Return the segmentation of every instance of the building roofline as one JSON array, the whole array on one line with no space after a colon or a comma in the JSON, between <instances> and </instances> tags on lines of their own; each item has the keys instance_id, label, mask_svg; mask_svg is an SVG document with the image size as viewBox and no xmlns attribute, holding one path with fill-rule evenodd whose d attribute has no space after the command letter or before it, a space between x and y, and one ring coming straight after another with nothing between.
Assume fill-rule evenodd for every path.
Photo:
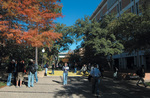
<instances>
[{"instance_id":1,"label":"building roofline","mask_svg":"<svg viewBox=\"0 0 150 98\"><path fill-rule=\"evenodd\" d=\"M92 14L89 19L90 19L91 21L94 16L94 15L98 14L96 12L98 11L102 4L105 0L102 0L98 6Z\"/></svg>"}]
</instances>

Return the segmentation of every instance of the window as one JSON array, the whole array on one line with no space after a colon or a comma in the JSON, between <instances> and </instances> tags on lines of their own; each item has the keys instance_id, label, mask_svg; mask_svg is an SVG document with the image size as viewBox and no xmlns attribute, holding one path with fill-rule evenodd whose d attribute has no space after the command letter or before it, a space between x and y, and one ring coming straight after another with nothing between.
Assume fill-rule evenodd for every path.
<instances>
[{"instance_id":1,"label":"window","mask_svg":"<svg viewBox=\"0 0 150 98\"><path fill-rule=\"evenodd\" d=\"M109 9L113 6L116 1L117 3L117 0L107 0L107 9Z\"/></svg>"},{"instance_id":2,"label":"window","mask_svg":"<svg viewBox=\"0 0 150 98\"><path fill-rule=\"evenodd\" d=\"M101 11L100 14L100 18L104 17L103 16L103 11Z\"/></svg>"},{"instance_id":3,"label":"window","mask_svg":"<svg viewBox=\"0 0 150 98\"><path fill-rule=\"evenodd\" d=\"M119 4L117 4L117 13L119 13Z\"/></svg>"},{"instance_id":4,"label":"window","mask_svg":"<svg viewBox=\"0 0 150 98\"><path fill-rule=\"evenodd\" d=\"M135 0L130 0L132 2Z\"/></svg>"},{"instance_id":5,"label":"window","mask_svg":"<svg viewBox=\"0 0 150 98\"><path fill-rule=\"evenodd\" d=\"M120 0L119 4L120 8L120 12L122 9L122 2Z\"/></svg>"},{"instance_id":6,"label":"window","mask_svg":"<svg viewBox=\"0 0 150 98\"><path fill-rule=\"evenodd\" d=\"M139 14L139 3L137 1L136 6L136 14Z\"/></svg>"},{"instance_id":7,"label":"window","mask_svg":"<svg viewBox=\"0 0 150 98\"><path fill-rule=\"evenodd\" d=\"M131 7L131 12L134 13L134 6Z\"/></svg>"}]
</instances>

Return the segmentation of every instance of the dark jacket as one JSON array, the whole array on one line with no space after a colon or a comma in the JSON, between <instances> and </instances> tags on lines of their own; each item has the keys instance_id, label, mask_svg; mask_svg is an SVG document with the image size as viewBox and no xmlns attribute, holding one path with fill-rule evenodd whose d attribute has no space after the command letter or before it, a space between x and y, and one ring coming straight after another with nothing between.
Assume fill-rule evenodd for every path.
<instances>
[{"instance_id":1,"label":"dark jacket","mask_svg":"<svg viewBox=\"0 0 150 98\"><path fill-rule=\"evenodd\" d=\"M34 65L33 62L29 62L27 69L26 69L28 73L31 72L31 67Z\"/></svg>"},{"instance_id":2,"label":"dark jacket","mask_svg":"<svg viewBox=\"0 0 150 98\"><path fill-rule=\"evenodd\" d=\"M52 70L54 70L54 63L52 66Z\"/></svg>"},{"instance_id":3,"label":"dark jacket","mask_svg":"<svg viewBox=\"0 0 150 98\"><path fill-rule=\"evenodd\" d=\"M17 65L16 70L18 72L24 72L24 67L25 65L24 64L19 62Z\"/></svg>"},{"instance_id":4,"label":"dark jacket","mask_svg":"<svg viewBox=\"0 0 150 98\"><path fill-rule=\"evenodd\" d=\"M13 72L15 67L15 63L10 62L8 66L7 72L10 73L12 73Z\"/></svg>"},{"instance_id":5,"label":"dark jacket","mask_svg":"<svg viewBox=\"0 0 150 98\"><path fill-rule=\"evenodd\" d=\"M139 77L145 77L145 70L142 66L140 69Z\"/></svg>"}]
</instances>

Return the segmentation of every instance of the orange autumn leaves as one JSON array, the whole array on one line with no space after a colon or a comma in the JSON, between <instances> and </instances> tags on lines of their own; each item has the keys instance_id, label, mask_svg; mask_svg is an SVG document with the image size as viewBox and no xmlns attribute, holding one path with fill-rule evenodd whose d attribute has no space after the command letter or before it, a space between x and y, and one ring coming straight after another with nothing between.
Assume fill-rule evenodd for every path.
<instances>
[{"instance_id":1,"label":"orange autumn leaves","mask_svg":"<svg viewBox=\"0 0 150 98\"><path fill-rule=\"evenodd\" d=\"M55 32L55 26L53 20L57 18L58 17L62 17L62 13L58 11L63 6L57 1L61 1L59 0L0 0L1 9L6 11L2 14L0 16L0 31L2 31L1 36L5 37L7 39L12 39L16 41L17 43L22 44L22 43L26 44L31 45L34 47L39 47L44 45L51 46L56 40L61 38L62 34ZM24 30L22 27L23 23L24 24L27 26L27 30Z\"/></svg>"}]
</instances>

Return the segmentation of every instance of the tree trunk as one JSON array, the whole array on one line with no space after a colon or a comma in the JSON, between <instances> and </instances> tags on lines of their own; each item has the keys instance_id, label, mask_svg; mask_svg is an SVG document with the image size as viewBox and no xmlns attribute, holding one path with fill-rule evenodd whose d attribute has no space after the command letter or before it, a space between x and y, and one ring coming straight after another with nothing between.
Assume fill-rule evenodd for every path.
<instances>
[{"instance_id":1,"label":"tree trunk","mask_svg":"<svg viewBox=\"0 0 150 98\"><path fill-rule=\"evenodd\" d=\"M39 65L38 64L38 47L36 47L35 50L35 64Z\"/></svg>"}]
</instances>

